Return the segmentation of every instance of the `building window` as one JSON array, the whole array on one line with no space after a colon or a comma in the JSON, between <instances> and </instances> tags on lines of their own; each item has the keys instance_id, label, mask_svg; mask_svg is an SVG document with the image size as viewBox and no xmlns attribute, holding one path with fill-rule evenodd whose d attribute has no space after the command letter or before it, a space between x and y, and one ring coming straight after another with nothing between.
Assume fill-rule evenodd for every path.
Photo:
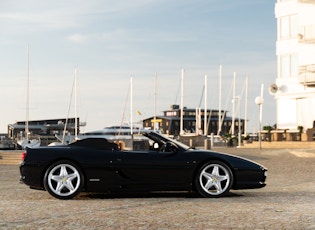
<instances>
[{"instance_id":1,"label":"building window","mask_svg":"<svg viewBox=\"0 0 315 230\"><path fill-rule=\"evenodd\" d=\"M298 34L297 16L295 15L289 15L291 16L286 16L279 18L280 34L280 40L282 40L296 38Z\"/></svg>"},{"instance_id":2,"label":"building window","mask_svg":"<svg viewBox=\"0 0 315 230\"><path fill-rule=\"evenodd\" d=\"M280 78L297 77L298 77L298 55L296 54L292 54L290 55L286 55L280 56Z\"/></svg>"},{"instance_id":3,"label":"building window","mask_svg":"<svg viewBox=\"0 0 315 230\"><path fill-rule=\"evenodd\" d=\"M175 111L167 111L166 114L166 116L170 117L174 117L177 116L177 112Z\"/></svg>"}]
</instances>

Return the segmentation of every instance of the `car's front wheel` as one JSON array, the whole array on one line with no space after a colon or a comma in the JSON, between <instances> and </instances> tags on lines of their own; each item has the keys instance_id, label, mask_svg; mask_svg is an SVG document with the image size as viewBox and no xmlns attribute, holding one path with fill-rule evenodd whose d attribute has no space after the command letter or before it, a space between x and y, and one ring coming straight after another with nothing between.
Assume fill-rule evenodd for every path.
<instances>
[{"instance_id":1,"label":"car's front wheel","mask_svg":"<svg viewBox=\"0 0 315 230\"><path fill-rule=\"evenodd\" d=\"M195 182L196 188L199 194L204 197L208 197L212 198L225 196L229 191L233 183L233 175L229 167L225 163L218 161L212 161L203 165L198 171L196 175Z\"/></svg>"},{"instance_id":2,"label":"car's front wheel","mask_svg":"<svg viewBox=\"0 0 315 230\"><path fill-rule=\"evenodd\" d=\"M59 199L70 199L74 197L82 190L84 182L84 178L82 173L79 167L75 164L70 161L63 160L65 161L59 161L51 165L46 171L44 178L44 185L46 190L53 196Z\"/></svg>"}]
</instances>

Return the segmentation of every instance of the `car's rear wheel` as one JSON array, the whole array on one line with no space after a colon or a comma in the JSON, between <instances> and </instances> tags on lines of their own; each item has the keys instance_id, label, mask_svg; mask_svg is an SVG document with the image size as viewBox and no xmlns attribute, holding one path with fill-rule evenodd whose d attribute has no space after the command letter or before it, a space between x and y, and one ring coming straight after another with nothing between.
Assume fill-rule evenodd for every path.
<instances>
[{"instance_id":1,"label":"car's rear wheel","mask_svg":"<svg viewBox=\"0 0 315 230\"><path fill-rule=\"evenodd\" d=\"M84 182L84 178L82 173L79 167L71 161L63 160L64 161L59 161L51 165L46 171L44 178L44 185L46 190L53 196L59 199L70 199L76 196L82 190Z\"/></svg>"},{"instance_id":2,"label":"car's rear wheel","mask_svg":"<svg viewBox=\"0 0 315 230\"><path fill-rule=\"evenodd\" d=\"M204 197L208 197L212 198L225 196L229 191L233 183L233 175L229 167L225 163L218 161L212 161L203 165L198 171L196 175L195 182L196 188L199 194Z\"/></svg>"}]
</instances>

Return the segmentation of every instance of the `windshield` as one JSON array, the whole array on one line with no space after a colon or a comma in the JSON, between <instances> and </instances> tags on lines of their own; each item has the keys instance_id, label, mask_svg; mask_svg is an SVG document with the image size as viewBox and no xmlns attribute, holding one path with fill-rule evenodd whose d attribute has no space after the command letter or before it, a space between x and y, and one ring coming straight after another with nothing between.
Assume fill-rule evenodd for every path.
<instances>
[{"instance_id":1,"label":"windshield","mask_svg":"<svg viewBox=\"0 0 315 230\"><path fill-rule=\"evenodd\" d=\"M167 136L163 135L163 137L169 141L173 142L178 146L186 150L190 149L188 148L190 147L185 144L175 139L173 139Z\"/></svg>"},{"instance_id":2,"label":"windshield","mask_svg":"<svg viewBox=\"0 0 315 230\"><path fill-rule=\"evenodd\" d=\"M156 132L151 132L153 131L147 133L143 133L143 135L144 135L151 139L155 141L160 142L166 143L167 142L171 142L175 143L178 147L185 151L189 149L189 146L186 145L181 142L166 135L161 134Z\"/></svg>"}]
</instances>

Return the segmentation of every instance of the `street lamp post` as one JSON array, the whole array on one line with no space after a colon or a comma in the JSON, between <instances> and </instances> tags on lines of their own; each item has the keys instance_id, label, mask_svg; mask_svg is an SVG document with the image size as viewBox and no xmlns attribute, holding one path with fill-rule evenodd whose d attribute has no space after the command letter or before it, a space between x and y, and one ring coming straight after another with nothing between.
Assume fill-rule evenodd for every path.
<instances>
[{"instance_id":1,"label":"street lamp post","mask_svg":"<svg viewBox=\"0 0 315 230\"><path fill-rule=\"evenodd\" d=\"M259 150L261 150L261 136L262 120L262 106L264 102L263 93L263 89L264 85L262 83L261 88L261 96L259 96L255 98L255 102L259 107L259 134L258 132L259 136Z\"/></svg>"}]
</instances>

